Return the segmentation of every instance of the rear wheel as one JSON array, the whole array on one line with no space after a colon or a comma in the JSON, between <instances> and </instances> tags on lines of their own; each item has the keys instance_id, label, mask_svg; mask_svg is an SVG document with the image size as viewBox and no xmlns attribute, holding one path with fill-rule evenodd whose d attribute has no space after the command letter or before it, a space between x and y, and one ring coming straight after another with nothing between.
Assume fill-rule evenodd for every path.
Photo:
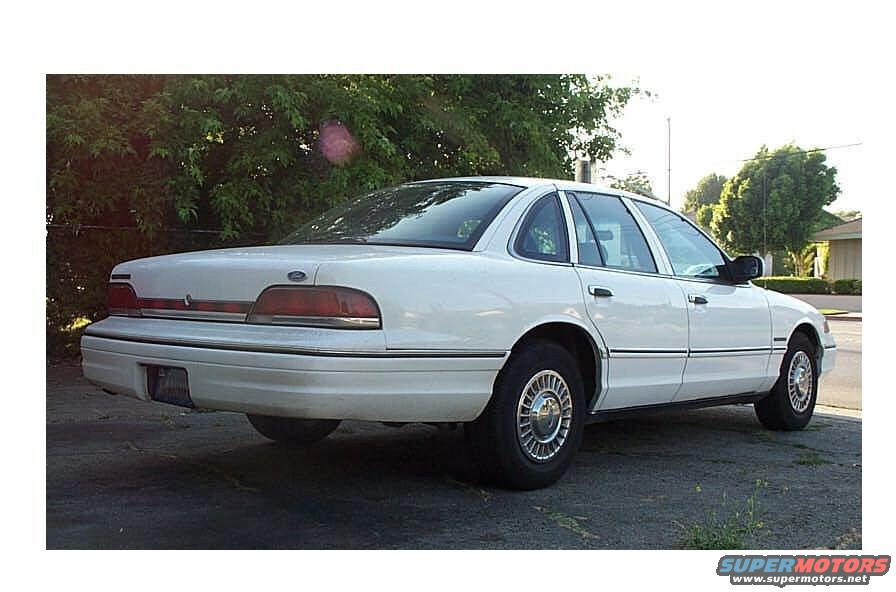
<instances>
[{"instance_id":1,"label":"rear wheel","mask_svg":"<svg viewBox=\"0 0 896 592\"><path fill-rule=\"evenodd\" d=\"M796 332L791 339L781 366L779 377L769 395L754 404L757 416L764 427L774 430L796 430L804 428L809 422L813 413L817 395L818 377L816 351L815 346L805 334Z\"/></svg>"},{"instance_id":2,"label":"rear wheel","mask_svg":"<svg viewBox=\"0 0 896 592\"><path fill-rule=\"evenodd\" d=\"M474 458L486 479L499 485L517 489L535 489L552 484L566 472L581 441L584 427L585 403L583 381L573 358L563 347L547 341L535 341L512 356L496 381L491 400L479 418L465 427L467 440Z\"/></svg>"},{"instance_id":3,"label":"rear wheel","mask_svg":"<svg viewBox=\"0 0 896 592\"><path fill-rule=\"evenodd\" d=\"M253 427L263 436L280 443L299 445L311 444L325 438L339 426L341 420L324 420L289 418L259 415L247 414L247 418Z\"/></svg>"}]
</instances>

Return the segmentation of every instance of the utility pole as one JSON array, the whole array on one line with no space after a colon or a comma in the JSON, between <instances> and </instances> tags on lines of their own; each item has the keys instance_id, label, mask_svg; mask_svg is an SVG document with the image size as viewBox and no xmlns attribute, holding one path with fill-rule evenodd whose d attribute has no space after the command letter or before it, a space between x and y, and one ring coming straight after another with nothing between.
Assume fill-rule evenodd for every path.
<instances>
[{"instance_id":1,"label":"utility pole","mask_svg":"<svg viewBox=\"0 0 896 592\"><path fill-rule=\"evenodd\" d=\"M581 158L576 160L575 180L576 182L587 183L591 183L591 162L587 159Z\"/></svg>"},{"instance_id":2,"label":"utility pole","mask_svg":"<svg viewBox=\"0 0 896 592\"><path fill-rule=\"evenodd\" d=\"M667 171L666 169L667 177L667 205L671 206L671 117L666 117L667 129Z\"/></svg>"}]
</instances>

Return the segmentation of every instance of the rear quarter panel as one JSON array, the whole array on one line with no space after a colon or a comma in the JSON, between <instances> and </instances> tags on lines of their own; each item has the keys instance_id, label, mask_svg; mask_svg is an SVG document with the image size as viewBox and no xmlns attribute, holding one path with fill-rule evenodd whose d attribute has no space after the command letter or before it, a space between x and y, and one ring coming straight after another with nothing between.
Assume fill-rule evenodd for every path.
<instances>
[{"instance_id":1,"label":"rear quarter panel","mask_svg":"<svg viewBox=\"0 0 896 592\"><path fill-rule=\"evenodd\" d=\"M413 255L399 259L364 261L326 262L318 270L317 283L321 285L345 285L364 290L373 296L380 306L387 349L479 350L508 351L528 329L544 322L564 320L587 328L587 319L578 278L571 266L541 264L487 252L459 252L436 257Z\"/></svg>"}]
</instances>

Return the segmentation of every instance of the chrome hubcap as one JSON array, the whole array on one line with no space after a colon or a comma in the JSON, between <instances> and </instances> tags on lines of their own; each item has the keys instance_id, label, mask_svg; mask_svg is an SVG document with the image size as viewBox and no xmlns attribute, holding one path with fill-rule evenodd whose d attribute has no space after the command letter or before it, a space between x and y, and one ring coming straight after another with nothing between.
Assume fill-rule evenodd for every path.
<instances>
[{"instance_id":1,"label":"chrome hubcap","mask_svg":"<svg viewBox=\"0 0 896 592\"><path fill-rule=\"evenodd\" d=\"M805 412L809 405L811 400L813 387L813 371L811 361L807 353L803 351L798 351L791 360L788 375L788 392L791 404L794 410L799 413Z\"/></svg>"},{"instance_id":2,"label":"chrome hubcap","mask_svg":"<svg viewBox=\"0 0 896 592\"><path fill-rule=\"evenodd\" d=\"M562 376L553 370L544 370L534 375L523 389L518 405L517 424L517 432L518 440L523 451L529 458L537 462L546 462L557 454L567 439L572 421L572 400L569 388Z\"/></svg>"}]
</instances>

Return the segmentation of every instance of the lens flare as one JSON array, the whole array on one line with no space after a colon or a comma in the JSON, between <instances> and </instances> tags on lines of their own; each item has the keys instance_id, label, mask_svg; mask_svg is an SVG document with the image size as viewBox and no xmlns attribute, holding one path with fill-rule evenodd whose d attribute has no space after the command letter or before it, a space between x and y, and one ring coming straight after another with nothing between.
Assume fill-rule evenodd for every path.
<instances>
[{"instance_id":1,"label":"lens flare","mask_svg":"<svg viewBox=\"0 0 896 592\"><path fill-rule=\"evenodd\" d=\"M347 164L355 155L359 149L359 144L348 130L345 125L338 121L328 121L321 126L319 141L320 150L325 158L331 163L340 166Z\"/></svg>"}]
</instances>

